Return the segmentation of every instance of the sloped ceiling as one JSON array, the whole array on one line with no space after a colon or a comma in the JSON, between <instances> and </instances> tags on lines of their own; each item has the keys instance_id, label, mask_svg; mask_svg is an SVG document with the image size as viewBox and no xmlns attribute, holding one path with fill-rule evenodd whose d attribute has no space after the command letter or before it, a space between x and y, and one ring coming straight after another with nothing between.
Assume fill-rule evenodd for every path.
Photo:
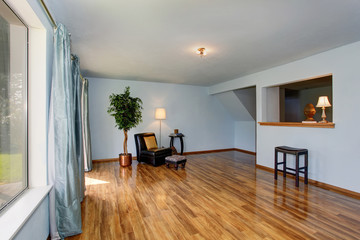
<instances>
[{"instance_id":1,"label":"sloped ceiling","mask_svg":"<svg viewBox=\"0 0 360 240\"><path fill-rule=\"evenodd\" d=\"M72 34L72 52L79 56L83 75L89 77L98 77L188 84L208 86L260 71L360 40L360 0L304 0L300 1L268 0L224 0L220 1L192 0L170 1L166 0L44 0L56 21L64 24ZM208 55L202 59L193 52L200 47L208 48Z\"/></svg>"},{"instance_id":2,"label":"sloped ceiling","mask_svg":"<svg viewBox=\"0 0 360 240\"><path fill-rule=\"evenodd\" d=\"M215 95L230 115L235 121L256 121L256 90L255 86L250 88L242 89L220 93Z\"/></svg>"},{"instance_id":3,"label":"sloped ceiling","mask_svg":"<svg viewBox=\"0 0 360 240\"><path fill-rule=\"evenodd\" d=\"M256 120L256 87L250 87L252 88L238 89L233 91L241 103L246 109L251 116L252 118L252 120Z\"/></svg>"}]
</instances>

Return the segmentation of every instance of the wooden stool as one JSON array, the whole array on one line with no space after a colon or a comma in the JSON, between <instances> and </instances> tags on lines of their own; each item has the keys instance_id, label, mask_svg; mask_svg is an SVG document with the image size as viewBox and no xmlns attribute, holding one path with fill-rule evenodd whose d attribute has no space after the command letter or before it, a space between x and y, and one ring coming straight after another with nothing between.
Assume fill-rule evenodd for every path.
<instances>
[{"instance_id":1,"label":"wooden stool","mask_svg":"<svg viewBox=\"0 0 360 240\"><path fill-rule=\"evenodd\" d=\"M283 177L286 178L286 173L293 175L295 175L296 179L295 184L297 188L299 185L299 173L303 173L304 175L304 180L305 184L308 184L308 151L309 150L305 149L294 148L286 146L278 146L280 147L275 147L275 167L274 178L277 179L277 177L278 171L283 172ZM286 154L292 154L296 156L296 159L295 168L296 169L287 167L286 158ZM299 167L299 157L300 155L304 155L304 165L303 167ZM278 152L282 152L283 154L283 162L278 162ZM278 165L283 165L283 170L278 169ZM287 171L290 170L291 172Z\"/></svg>"},{"instance_id":2,"label":"wooden stool","mask_svg":"<svg viewBox=\"0 0 360 240\"><path fill-rule=\"evenodd\" d=\"M178 165L181 164L182 164L182 168L185 168L185 165L187 160L185 156L181 155L171 155L173 156L168 156L165 158L165 162L168 169L170 164L175 164L175 169L178 170Z\"/></svg>"}]
</instances>

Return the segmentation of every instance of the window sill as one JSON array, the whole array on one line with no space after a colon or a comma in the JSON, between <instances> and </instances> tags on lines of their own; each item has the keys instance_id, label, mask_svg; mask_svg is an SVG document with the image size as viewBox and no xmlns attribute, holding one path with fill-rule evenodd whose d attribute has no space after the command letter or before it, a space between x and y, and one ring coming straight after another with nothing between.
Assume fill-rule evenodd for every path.
<instances>
[{"instance_id":1,"label":"window sill","mask_svg":"<svg viewBox=\"0 0 360 240\"><path fill-rule=\"evenodd\" d=\"M41 187L31 188L27 190L13 203L4 210L0 215L0 225L1 239L12 239L26 222L37 208L43 200L48 194L52 187L53 186L45 186Z\"/></svg>"},{"instance_id":2,"label":"window sill","mask_svg":"<svg viewBox=\"0 0 360 240\"><path fill-rule=\"evenodd\" d=\"M292 122L257 122L262 126L276 126L295 127L301 127L320 128L335 128L335 123L330 123L332 122L326 123L310 123Z\"/></svg>"}]
</instances>

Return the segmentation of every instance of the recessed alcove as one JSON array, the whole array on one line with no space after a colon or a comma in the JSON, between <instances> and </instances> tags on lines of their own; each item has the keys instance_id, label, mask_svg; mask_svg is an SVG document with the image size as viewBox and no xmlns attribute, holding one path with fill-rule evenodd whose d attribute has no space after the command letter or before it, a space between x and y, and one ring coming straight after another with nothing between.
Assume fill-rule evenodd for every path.
<instances>
[{"instance_id":1,"label":"recessed alcove","mask_svg":"<svg viewBox=\"0 0 360 240\"><path fill-rule=\"evenodd\" d=\"M264 108L263 122L280 123L291 123L286 126L299 126L299 124L290 124L293 123L300 123L305 120L304 109L306 105L310 103L314 105L316 112L313 118L317 121L320 121L322 112L321 108L316 108L316 106L319 96L328 96L330 102L333 106L332 87L332 74L329 74L320 76L279 85L275 86L267 87L263 89L264 96L264 100L263 104ZM327 119L333 126L333 111L332 107L327 107L326 112ZM268 123L263 125L269 125Z\"/></svg>"},{"instance_id":2,"label":"recessed alcove","mask_svg":"<svg viewBox=\"0 0 360 240\"><path fill-rule=\"evenodd\" d=\"M332 103L332 75L327 76L316 78L309 80L292 83L279 86L280 94L280 122L300 122L305 120L304 109L306 105L310 103L313 104L316 109L316 113L313 118L317 121L321 121L321 108L316 108L316 106L319 96L328 96L330 103ZM325 109L328 122L332 122L332 107L330 107Z\"/></svg>"}]
</instances>

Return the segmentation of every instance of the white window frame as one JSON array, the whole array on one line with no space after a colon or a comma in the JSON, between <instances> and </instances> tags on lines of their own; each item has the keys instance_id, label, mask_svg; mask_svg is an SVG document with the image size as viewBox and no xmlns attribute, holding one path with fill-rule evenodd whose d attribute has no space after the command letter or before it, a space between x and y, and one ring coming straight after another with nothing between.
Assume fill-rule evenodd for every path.
<instances>
[{"instance_id":1,"label":"white window frame","mask_svg":"<svg viewBox=\"0 0 360 240\"><path fill-rule=\"evenodd\" d=\"M47 59L47 44L53 44L47 42L47 30L49 26L45 27L40 20L32 8L26 0L6 0L6 2L22 19L28 27L29 35L28 58L29 62L28 67L28 188L17 200L1 212L0 219L0 228L1 236L7 239L13 238L34 212L47 195L51 188L47 183L47 109L48 104L47 93L47 76L52 67L51 59ZM36 9L39 13L42 10Z\"/></svg>"}]
</instances>

